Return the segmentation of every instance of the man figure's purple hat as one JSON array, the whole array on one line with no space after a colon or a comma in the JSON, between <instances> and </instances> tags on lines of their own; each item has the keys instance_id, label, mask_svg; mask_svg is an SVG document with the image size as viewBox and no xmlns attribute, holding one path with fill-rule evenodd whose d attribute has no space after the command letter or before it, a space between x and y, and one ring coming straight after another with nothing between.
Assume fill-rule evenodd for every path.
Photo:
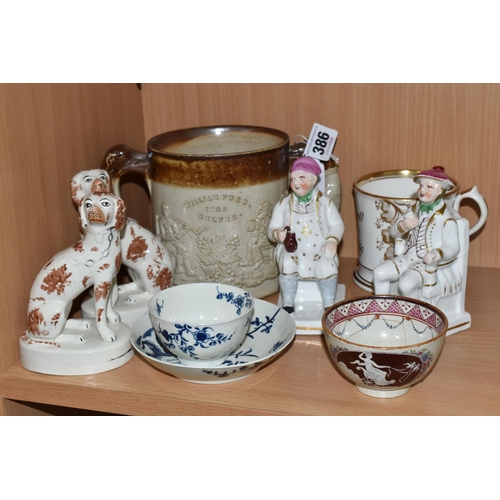
<instances>
[{"instance_id":1,"label":"man figure's purple hat","mask_svg":"<svg viewBox=\"0 0 500 500\"><path fill-rule=\"evenodd\" d=\"M450 190L455 186L453 182L447 175L444 170L444 167L440 166L434 166L432 169L426 170L419 173L413 178L414 182L418 182L418 179L422 177L429 178L440 181L446 190Z\"/></svg>"},{"instance_id":2,"label":"man figure's purple hat","mask_svg":"<svg viewBox=\"0 0 500 500\"><path fill-rule=\"evenodd\" d=\"M293 164L289 172L299 171L298 170L307 172L315 175L319 177L321 173L321 169L316 160L310 157L304 157L297 158Z\"/></svg>"}]
</instances>

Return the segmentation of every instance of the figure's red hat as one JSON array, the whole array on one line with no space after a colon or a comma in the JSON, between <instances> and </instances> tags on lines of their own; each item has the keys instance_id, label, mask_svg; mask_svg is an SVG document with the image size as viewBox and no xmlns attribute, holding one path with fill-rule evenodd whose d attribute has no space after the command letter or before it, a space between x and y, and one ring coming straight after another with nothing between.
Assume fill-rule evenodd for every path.
<instances>
[{"instance_id":1,"label":"figure's red hat","mask_svg":"<svg viewBox=\"0 0 500 500\"><path fill-rule=\"evenodd\" d=\"M291 168L290 172L293 172L299 170L314 174L314 175L319 176L321 173L321 169L317 161L313 158L304 156L297 159L293 164Z\"/></svg>"},{"instance_id":2,"label":"figure's red hat","mask_svg":"<svg viewBox=\"0 0 500 500\"><path fill-rule=\"evenodd\" d=\"M422 177L430 178L436 180L442 181L444 187L448 190L454 187L454 182L446 175L444 167L440 166L434 166L433 168L423 171L419 173L413 178L414 182L418 182L418 179Z\"/></svg>"}]
</instances>

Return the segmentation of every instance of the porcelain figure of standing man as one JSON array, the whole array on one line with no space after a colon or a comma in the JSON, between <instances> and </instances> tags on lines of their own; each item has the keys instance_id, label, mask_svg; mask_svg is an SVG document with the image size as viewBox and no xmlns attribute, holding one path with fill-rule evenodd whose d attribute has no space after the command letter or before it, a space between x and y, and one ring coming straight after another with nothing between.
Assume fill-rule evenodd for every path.
<instances>
[{"instance_id":1,"label":"porcelain figure of standing man","mask_svg":"<svg viewBox=\"0 0 500 500\"><path fill-rule=\"evenodd\" d=\"M456 214L446 205L442 195L455 186L445 173L443 167L437 166L432 169L421 172L415 176L414 181L419 184L417 193L418 197L417 203L391 225L390 232L391 236L397 240L406 239L403 250L399 255L378 265L374 270L374 288L376 294L386 294L391 293L391 283L398 281L398 293L408 297L419 298L419 289L425 285L430 286L436 278L437 268L442 269L451 265L459 253L460 248L456 218Z\"/></svg>"},{"instance_id":2,"label":"porcelain figure of standing man","mask_svg":"<svg viewBox=\"0 0 500 500\"><path fill-rule=\"evenodd\" d=\"M321 172L318 162L311 157L301 157L293 163L290 173L290 185L292 193L281 200L274 208L267 235L271 241L277 242L276 257L280 273L279 280L280 291L283 303L282 307L289 313L295 312L294 302L300 280L315 280L318 284L324 308L331 306L335 301L338 279L338 261L337 249L344 233L344 224L334 203L320 192L317 186Z\"/></svg>"}]
</instances>

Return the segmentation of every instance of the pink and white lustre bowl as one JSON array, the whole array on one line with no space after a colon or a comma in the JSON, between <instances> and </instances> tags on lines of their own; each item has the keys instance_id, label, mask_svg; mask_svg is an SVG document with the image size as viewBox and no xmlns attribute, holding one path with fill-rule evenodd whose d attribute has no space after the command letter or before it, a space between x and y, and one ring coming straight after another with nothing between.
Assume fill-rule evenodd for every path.
<instances>
[{"instance_id":1,"label":"pink and white lustre bowl","mask_svg":"<svg viewBox=\"0 0 500 500\"><path fill-rule=\"evenodd\" d=\"M382 398L391 398L400 396L409 391L410 387L422 381L430 372L437 361L443 347L448 326L446 315L436 307L418 300L394 295L375 295L349 299L336 303L325 311L322 321L325 339L335 366L349 381L353 382L358 390L367 395Z\"/></svg>"}]
</instances>

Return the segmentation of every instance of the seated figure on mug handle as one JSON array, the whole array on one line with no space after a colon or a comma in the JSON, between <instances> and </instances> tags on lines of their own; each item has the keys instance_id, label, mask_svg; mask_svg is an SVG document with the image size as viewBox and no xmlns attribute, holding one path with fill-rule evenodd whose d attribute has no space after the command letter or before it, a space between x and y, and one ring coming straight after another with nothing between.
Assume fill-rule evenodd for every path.
<instances>
[{"instance_id":1,"label":"seated figure on mug handle","mask_svg":"<svg viewBox=\"0 0 500 500\"><path fill-rule=\"evenodd\" d=\"M414 181L419 185L417 191L418 201L405 213L391 225L390 232L395 241L395 257L381 263L374 270L373 274L375 295L397 294L422 300L439 306L447 316L452 329L456 323L470 322L470 315L464 311L469 236L467 219L462 218L455 209L447 205L442 197L455 186L444 171L444 167L436 166L431 169L421 172L414 177Z\"/></svg>"}]
</instances>

